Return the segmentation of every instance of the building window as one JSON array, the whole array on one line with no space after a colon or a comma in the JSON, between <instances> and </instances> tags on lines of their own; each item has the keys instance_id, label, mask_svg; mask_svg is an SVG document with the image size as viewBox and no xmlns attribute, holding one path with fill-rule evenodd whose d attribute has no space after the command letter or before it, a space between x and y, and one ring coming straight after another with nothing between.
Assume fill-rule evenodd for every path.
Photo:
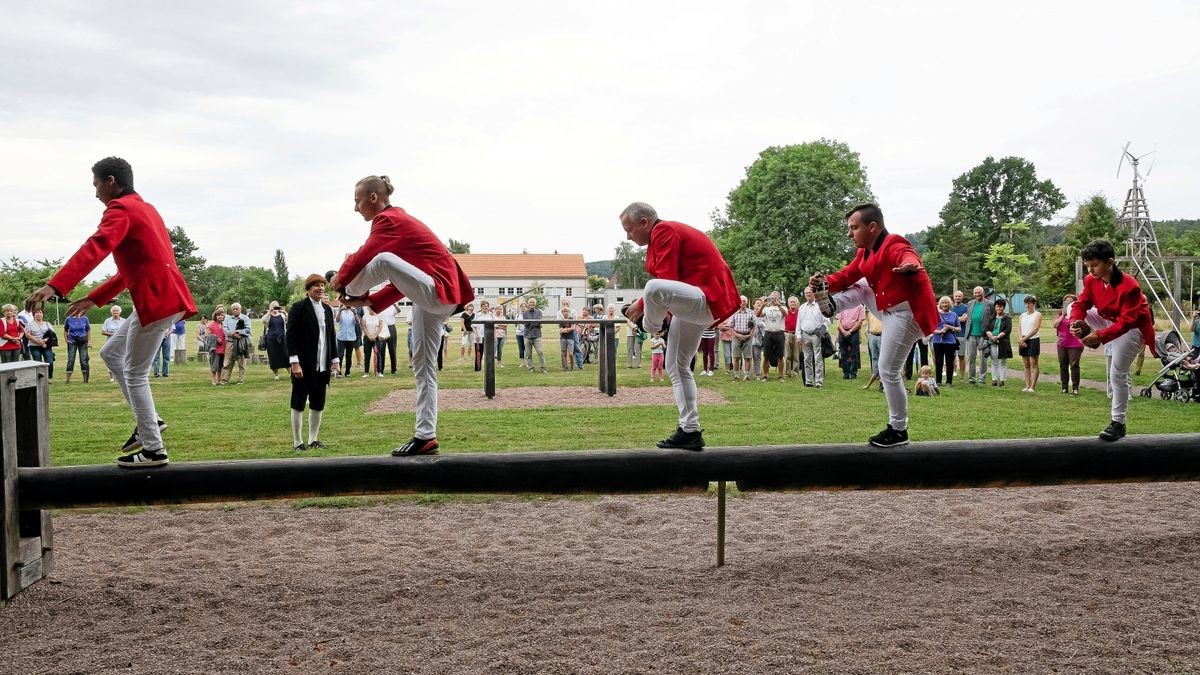
<instances>
[{"instance_id":1,"label":"building window","mask_svg":"<svg viewBox=\"0 0 1200 675\"><path fill-rule=\"evenodd\" d=\"M481 296L485 294L484 289L483 287L479 287L474 289L474 294L478 296Z\"/></svg>"},{"instance_id":2,"label":"building window","mask_svg":"<svg viewBox=\"0 0 1200 675\"><path fill-rule=\"evenodd\" d=\"M517 287L516 290L515 295L523 295L525 291L523 287Z\"/></svg>"},{"instance_id":3,"label":"building window","mask_svg":"<svg viewBox=\"0 0 1200 675\"><path fill-rule=\"evenodd\" d=\"M565 296L567 297L571 297L572 295L572 288L569 287L565 289Z\"/></svg>"}]
</instances>

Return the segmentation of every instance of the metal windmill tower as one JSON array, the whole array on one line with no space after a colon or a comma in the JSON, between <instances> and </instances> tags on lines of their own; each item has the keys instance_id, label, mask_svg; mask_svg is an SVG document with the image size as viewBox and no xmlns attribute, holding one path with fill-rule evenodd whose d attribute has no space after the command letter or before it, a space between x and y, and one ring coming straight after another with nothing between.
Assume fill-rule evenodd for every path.
<instances>
[{"instance_id":1,"label":"metal windmill tower","mask_svg":"<svg viewBox=\"0 0 1200 675\"><path fill-rule=\"evenodd\" d=\"M1159 309L1158 316L1165 316L1177 331L1176 317L1183 317L1182 309L1177 299L1172 295L1165 271L1160 262L1161 253L1143 189L1144 184L1153 168L1153 162L1144 177L1140 172L1139 164L1141 159L1156 152L1156 150L1138 157L1128 151L1130 142L1123 149L1117 175L1119 179L1121 168L1127 161L1133 170L1133 183L1127 194L1123 209L1118 219L1118 225L1127 231L1127 255L1131 260L1142 283L1143 291L1148 292Z\"/></svg>"}]
</instances>

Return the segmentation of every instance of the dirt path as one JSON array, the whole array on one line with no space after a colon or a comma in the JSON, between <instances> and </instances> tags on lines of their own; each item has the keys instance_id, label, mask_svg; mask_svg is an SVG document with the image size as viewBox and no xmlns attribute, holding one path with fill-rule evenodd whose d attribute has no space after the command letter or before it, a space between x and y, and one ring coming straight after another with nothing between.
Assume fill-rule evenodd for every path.
<instances>
[{"instance_id":1,"label":"dirt path","mask_svg":"<svg viewBox=\"0 0 1200 675\"><path fill-rule=\"evenodd\" d=\"M1197 672L1200 668L1200 483L1008 490L753 495L730 500L728 565L715 569L713 497L643 497L419 505L409 502L358 508L295 509L287 505L58 515L56 521L58 568L51 583L41 582L0 613L4 673L562 673Z\"/></svg>"}]
</instances>

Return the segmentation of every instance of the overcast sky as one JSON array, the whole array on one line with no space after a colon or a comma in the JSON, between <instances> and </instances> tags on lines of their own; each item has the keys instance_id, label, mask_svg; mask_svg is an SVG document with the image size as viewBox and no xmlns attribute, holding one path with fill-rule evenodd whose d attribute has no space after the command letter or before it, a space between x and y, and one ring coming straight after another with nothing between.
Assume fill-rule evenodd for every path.
<instances>
[{"instance_id":1,"label":"overcast sky","mask_svg":"<svg viewBox=\"0 0 1200 675\"><path fill-rule=\"evenodd\" d=\"M352 210L352 186L365 174L390 174L398 190L393 199L442 237L468 241L474 252L573 252L592 260L609 258L623 236L615 216L631 200L649 201L664 216L705 229L761 149L825 138L842 141L858 152L893 231L910 232L935 224L954 178L989 156L1025 156L1074 202L1101 191L1120 204L1128 184L1115 176L1122 144L1140 154L1158 148L1157 164L1146 188L1153 218L1200 217L1194 197L1200 184L1200 3L1194 2L715 2L296 2L72 2L0 0L0 186L1 257L66 257L92 232L103 207L92 196L90 166L101 157L117 154L133 163L138 191L161 211L169 226L182 225L211 264L271 266L275 248L283 248L294 276L334 267L365 239L368 227Z\"/></svg>"}]
</instances>

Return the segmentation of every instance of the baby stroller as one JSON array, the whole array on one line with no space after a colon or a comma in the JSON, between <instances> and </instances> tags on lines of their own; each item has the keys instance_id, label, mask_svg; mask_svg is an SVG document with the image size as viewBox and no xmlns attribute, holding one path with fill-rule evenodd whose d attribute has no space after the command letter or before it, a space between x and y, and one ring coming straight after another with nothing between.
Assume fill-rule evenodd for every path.
<instances>
[{"instance_id":1,"label":"baby stroller","mask_svg":"<svg viewBox=\"0 0 1200 675\"><path fill-rule=\"evenodd\" d=\"M1200 348L1189 348L1176 330L1156 334L1156 349L1163 366L1152 383L1141 391L1141 396L1151 398L1155 389L1164 400L1176 400L1181 402L1200 401L1200 391L1197 387L1197 381L1200 371L1193 367L1200 359Z\"/></svg>"}]
</instances>

